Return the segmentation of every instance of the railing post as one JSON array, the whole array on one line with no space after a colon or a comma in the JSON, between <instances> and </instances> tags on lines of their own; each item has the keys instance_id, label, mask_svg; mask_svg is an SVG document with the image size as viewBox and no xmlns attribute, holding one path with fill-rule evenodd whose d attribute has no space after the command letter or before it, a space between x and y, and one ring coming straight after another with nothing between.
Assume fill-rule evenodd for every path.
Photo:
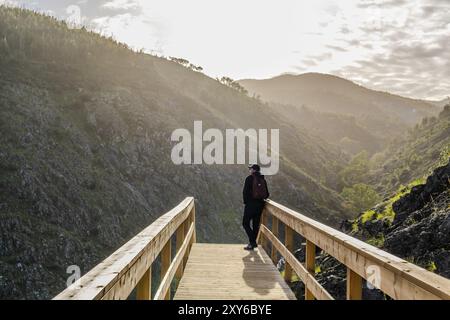
<instances>
[{"instance_id":1,"label":"railing post","mask_svg":"<svg viewBox=\"0 0 450 320\"><path fill-rule=\"evenodd\" d=\"M285 225L285 246L291 253L293 250L293 230L287 225ZM285 281L291 282L292 280L292 267L285 260L285 270L284 275Z\"/></svg>"},{"instance_id":2,"label":"railing post","mask_svg":"<svg viewBox=\"0 0 450 320\"><path fill-rule=\"evenodd\" d=\"M278 238L279 230L279 226L278 219L274 216L272 214L272 232L276 238L277 236ZM276 265L277 261L277 251L274 245L272 243L271 254L271 258L272 260Z\"/></svg>"},{"instance_id":3,"label":"railing post","mask_svg":"<svg viewBox=\"0 0 450 320\"><path fill-rule=\"evenodd\" d=\"M184 228L183 226L184 232L184 236L186 239L186 236L189 230L190 226L190 218L188 218L183 222ZM189 248L190 250L189 246L186 251L186 253L184 257L183 258L183 266L186 266L189 254Z\"/></svg>"},{"instance_id":4,"label":"railing post","mask_svg":"<svg viewBox=\"0 0 450 320\"><path fill-rule=\"evenodd\" d=\"M196 234L195 215L195 202L194 205L189 215L183 224L184 224L184 237L186 237L191 225L192 222L194 226L194 232L191 239L187 240L189 241L189 245L187 249L186 254L183 259L183 265L186 266L190 251L192 244L196 242Z\"/></svg>"},{"instance_id":5,"label":"railing post","mask_svg":"<svg viewBox=\"0 0 450 320\"><path fill-rule=\"evenodd\" d=\"M305 266L308 271L309 272L314 275L315 273L315 254L316 248L315 244L311 242L308 240L306 240L306 249L305 262ZM305 300L311 300L315 299L311 291L307 289L306 283L305 285Z\"/></svg>"},{"instance_id":6,"label":"railing post","mask_svg":"<svg viewBox=\"0 0 450 320\"><path fill-rule=\"evenodd\" d=\"M138 300L151 300L151 283L152 273L152 269L150 266L149 270L146 271L143 276L140 280L137 285L136 298Z\"/></svg>"},{"instance_id":7,"label":"railing post","mask_svg":"<svg viewBox=\"0 0 450 320\"><path fill-rule=\"evenodd\" d=\"M192 243L195 243L196 241L196 225L195 208L195 203L193 207L192 206L191 215L191 222L193 223L194 227L194 232L192 238Z\"/></svg>"},{"instance_id":8,"label":"railing post","mask_svg":"<svg viewBox=\"0 0 450 320\"><path fill-rule=\"evenodd\" d=\"M163 280L164 276L169 268L171 263L171 242L169 238L169 241L166 243L161 252L161 271L160 275ZM168 300L170 299L170 288L167 292L165 299Z\"/></svg>"},{"instance_id":9,"label":"railing post","mask_svg":"<svg viewBox=\"0 0 450 320\"><path fill-rule=\"evenodd\" d=\"M176 233L176 251L177 253L180 249L185 239L186 232L185 231L185 223L182 223L179 227ZM176 272L175 277L178 282L179 282L182 276L184 269L184 258Z\"/></svg>"},{"instance_id":10,"label":"railing post","mask_svg":"<svg viewBox=\"0 0 450 320\"><path fill-rule=\"evenodd\" d=\"M362 298L362 277L349 268L347 266L347 300L361 300Z\"/></svg>"},{"instance_id":11,"label":"railing post","mask_svg":"<svg viewBox=\"0 0 450 320\"><path fill-rule=\"evenodd\" d=\"M258 244L260 244L263 249L267 251L267 240L263 233L261 232L259 232L257 242L258 240ZM267 226L267 214L266 210L263 210L260 223L263 225Z\"/></svg>"}]
</instances>

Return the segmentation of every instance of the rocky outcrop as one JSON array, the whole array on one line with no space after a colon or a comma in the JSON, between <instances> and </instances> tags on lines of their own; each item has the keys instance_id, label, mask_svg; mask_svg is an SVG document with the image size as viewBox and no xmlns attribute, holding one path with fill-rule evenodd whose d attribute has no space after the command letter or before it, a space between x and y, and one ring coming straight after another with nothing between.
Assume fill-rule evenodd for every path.
<instances>
[{"instance_id":1,"label":"rocky outcrop","mask_svg":"<svg viewBox=\"0 0 450 320\"><path fill-rule=\"evenodd\" d=\"M450 162L448 165L438 168L428 178L426 184L415 187L406 195L392 205L396 214L392 227L387 232L385 237L384 248L394 254L412 261L446 277L450 278L450 181Z\"/></svg>"},{"instance_id":2,"label":"rocky outcrop","mask_svg":"<svg viewBox=\"0 0 450 320\"><path fill-rule=\"evenodd\" d=\"M449 186L450 168L450 164L436 169L427 179L425 184L418 185L413 187L410 192L394 203L393 204L393 209L396 214L393 222L394 228L403 224L408 217L424 208L427 205L433 202L444 193L444 199L445 197L445 191L448 191ZM424 210L424 216L418 216L417 214L413 215L420 220L433 210Z\"/></svg>"}]
</instances>

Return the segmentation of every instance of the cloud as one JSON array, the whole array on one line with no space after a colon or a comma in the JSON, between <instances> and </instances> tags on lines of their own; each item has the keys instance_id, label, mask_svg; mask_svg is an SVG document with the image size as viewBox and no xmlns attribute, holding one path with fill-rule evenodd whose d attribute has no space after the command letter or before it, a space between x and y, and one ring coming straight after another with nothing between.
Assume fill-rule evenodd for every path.
<instances>
[{"instance_id":1,"label":"cloud","mask_svg":"<svg viewBox=\"0 0 450 320\"><path fill-rule=\"evenodd\" d=\"M450 94L450 68L448 55L450 40L450 0L444 0L321 0L309 1L287 0L280 2L264 0L232 0L222 1L200 0L107 0L97 1L83 0L82 13L89 19L88 23L103 32L131 46L167 56L183 57L202 67L209 76L216 77L226 75L236 79L249 78L266 78L289 72L319 72L340 75L374 89L421 98L439 99ZM44 9L54 10L61 18L67 18L66 7L77 0L40 0L39 4ZM22 5L31 1L19 1Z\"/></svg>"},{"instance_id":2,"label":"cloud","mask_svg":"<svg viewBox=\"0 0 450 320\"><path fill-rule=\"evenodd\" d=\"M354 2L355 6L342 7L332 28L337 31L332 38L332 44L327 44L323 47L333 55L330 61L324 61L320 59L322 54L318 53L307 58L316 62L315 68L321 71L329 72L363 84L375 89L420 98L440 99L450 94L450 60L448 56L450 48L450 1L434 0L403 1L393 0L367 0ZM305 61L300 60L298 64L301 70L305 69Z\"/></svg>"},{"instance_id":3,"label":"cloud","mask_svg":"<svg viewBox=\"0 0 450 320\"><path fill-rule=\"evenodd\" d=\"M101 6L104 8L114 10L126 10L137 9L141 8L141 5L139 1L135 0L114 0L106 2Z\"/></svg>"},{"instance_id":4,"label":"cloud","mask_svg":"<svg viewBox=\"0 0 450 320\"><path fill-rule=\"evenodd\" d=\"M339 46L331 45L326 45L326 47L334 51L347 52L347 49Z\"/></svg>"}]
</instances>

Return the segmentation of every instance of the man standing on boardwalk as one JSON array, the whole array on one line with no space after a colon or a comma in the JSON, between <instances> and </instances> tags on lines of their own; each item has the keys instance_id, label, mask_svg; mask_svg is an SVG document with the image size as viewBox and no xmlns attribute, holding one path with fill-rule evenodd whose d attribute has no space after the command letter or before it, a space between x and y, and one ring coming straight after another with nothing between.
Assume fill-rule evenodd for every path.
<instances>
[{"instance_id":1,"label":"man standing on boardwalk","mask_svg":"<svg viewBox=\"0 0 450 320\"><path fill-rule=\"evenodd\" d=\"M249 244L243 249L248 250L252 250L257 247L256 239L258 234L262 211L265 203L264 200L269 197L268 187L263 175L260 172L260 165L254 164L249 166L250 174L245 180L243 191L243 201L245 206L243 220L243 227L246 232L249 239Z\"/></svg>"}]
</instances>

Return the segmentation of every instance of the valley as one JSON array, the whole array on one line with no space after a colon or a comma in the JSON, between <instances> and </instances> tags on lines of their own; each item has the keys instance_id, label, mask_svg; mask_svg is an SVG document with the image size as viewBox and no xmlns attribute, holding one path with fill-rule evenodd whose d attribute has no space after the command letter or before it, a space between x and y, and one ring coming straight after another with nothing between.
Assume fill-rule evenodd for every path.
<instances>
[{"instance_id":1,"label":"valley","mask_svg":"<svg viewBox=\"0 0 450 320\"><path fill-rule=\"evenodd\" d=\"M279 130L279 169L275 175L267 176L271 198L308 216L336 228L344 226L349 233L425 264L435 263L435 271L448 276L448 243L443 235L430 252L416 257L409 249L397 247L395 243L406 238L409 231L416 234L407 239L412 244L424 229L430 238L435 225L445 233L448 222L448 186L445 182L450 144L449 107L374 91L331 75L308 74L257 81L245 80L238 81L248 92L230 86L170 59L131 50L127 45L85 29L70 29L65 22L26 9L0 7L0 299L49 299L66 287L67 267L77 265L85 273L153 221L188 196L195 197L199 242L242 243L246 240L242 231L242 185L247 174L246 157L235 164L222 165L219 160L203 163L189 157L190 163L174 163L171 156L177 141L171 138L176 130L193 128L195 121L202 121L202 126L224 134L228 128ZM403 197L422 196L436 175L445 180L438 189L427 193L426 201L416 206L401 205ZM209 144L200 139L192 148L204 151Z\"/></svg>"}]
</instances>

